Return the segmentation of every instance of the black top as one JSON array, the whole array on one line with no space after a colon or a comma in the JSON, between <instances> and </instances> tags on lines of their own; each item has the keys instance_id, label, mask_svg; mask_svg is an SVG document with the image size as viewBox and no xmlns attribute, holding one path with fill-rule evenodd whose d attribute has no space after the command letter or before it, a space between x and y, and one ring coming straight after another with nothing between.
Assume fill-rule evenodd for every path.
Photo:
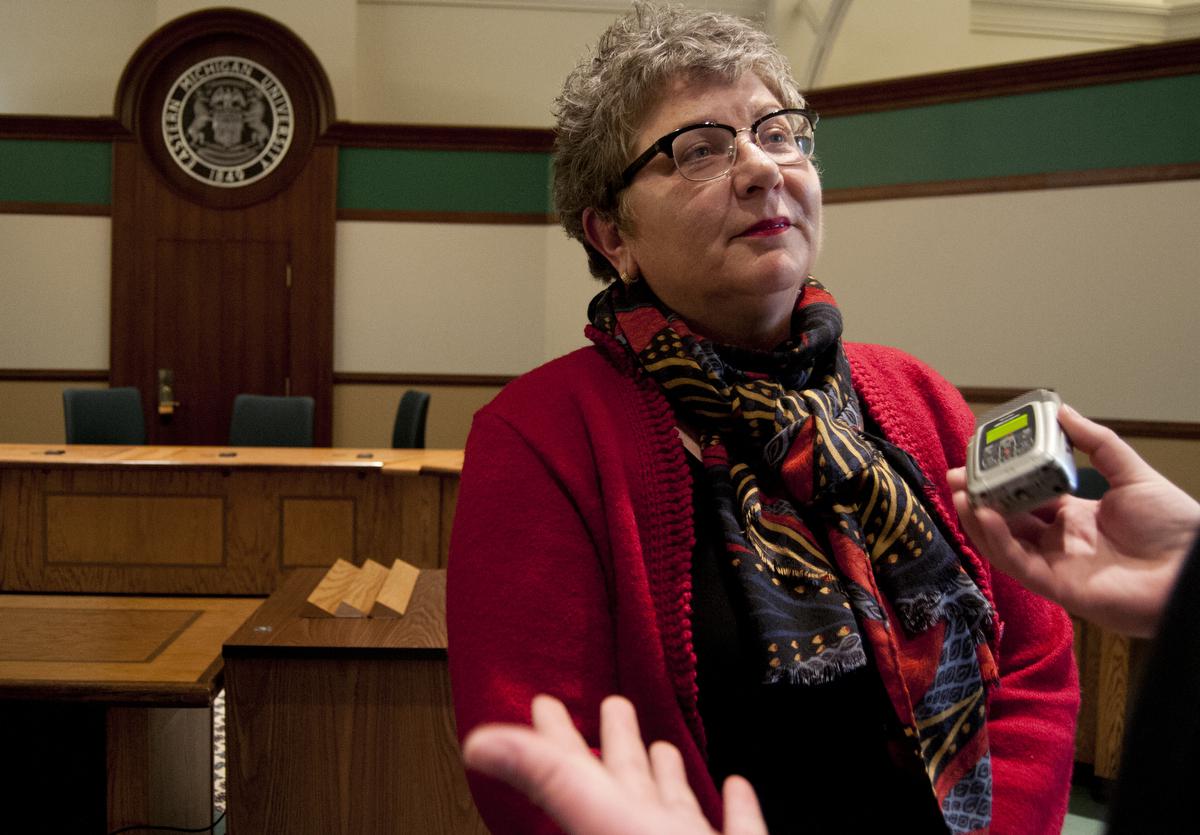
<instances>
[{"instance_id":1,"label":"black top","mask_svg":"<svg viewBox=\"0 0 1200 835\"><path fill-rule=\"evenodd\" d=\"M793 832L807 835L892 832L943 833L947 831L923 769L909 758L892 757L889 744L902 738L900 726L873 663L824 685L763 684L765 661L739 605L738 585L713 508L707 477L700 462L688 455L692 474L696 543L692 562L694 647L697 658L699 708L707 739L708 769L719 787L729 774L741 774L754 785L770 832L775 835Z\"/></svg>"},{"instance_id":2,"label":"black top","mask_svg":"<svg viewBox=\"0 0 1200 835\"><path fill-rule=\"evenodd\" d=\"M1198 536L1180 574L1165 613L1145 671L1144 686L1139 693L1123 745L1123 754L1109 819L1108 835L1196 831L1195 789L1200 783L1200 655L1200 545Z\"/></svg>"}]
</instances>

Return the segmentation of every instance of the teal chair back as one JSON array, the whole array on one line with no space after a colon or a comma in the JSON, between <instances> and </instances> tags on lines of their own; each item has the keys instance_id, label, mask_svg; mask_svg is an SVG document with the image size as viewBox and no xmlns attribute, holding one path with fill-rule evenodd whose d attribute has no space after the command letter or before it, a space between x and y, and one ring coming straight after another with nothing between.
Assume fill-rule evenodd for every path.
<instances>
[{"instance_id":1,"label":"teal chair back","mask_svg":"<svg viewBox=\"0 0 1200 835\"><path fill-rule=\"evenodd\" d=\"M233 446L260 446L311 447L313 443L313 422L315 407L313 398L305 396L270 396L246 394L240 394L235 397L231 421L229 443Z\"/></svg>"},{"instance_id":2,"label":"teal chair back","mask_svg":"<svg viewBox=\"0 0 1200 835\"><path fill-rule=\"evenodd\" d=\"M398 405L393 428L392 448L425 448L425 431L430 397L429 393L416 390L407 390Z\"/></svg>"},{"instance_id":3,"label":"teal chair back","mask_svg":"<svg viewBox=\"0 0 1200 835\"><path fill-rule=\"evenodd\" d=\"M114 445L141 444L146 443L146 430L139 389L133 387L119 387L104 389L64 389L63 395L66 444L110 444Z\"/></svg>"}]
</instances>

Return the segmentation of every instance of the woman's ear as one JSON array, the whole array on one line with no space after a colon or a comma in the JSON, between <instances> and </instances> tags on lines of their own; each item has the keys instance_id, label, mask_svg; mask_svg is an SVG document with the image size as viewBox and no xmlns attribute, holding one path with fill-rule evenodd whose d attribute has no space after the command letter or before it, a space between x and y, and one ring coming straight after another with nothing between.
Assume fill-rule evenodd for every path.
<instances>
[{"instance_id":1,"label":"woman's ear","mask_svg":"<svg viewBox=\"0 0 1200 835\"><path fill-rule=\"evenodd\" d=\"M589 207L584 209L582 217L583 229L588 243L608 259L618 273L632 273L635 265L627 243L624 239L614 220Z\"/></svg>"}]
</instances>

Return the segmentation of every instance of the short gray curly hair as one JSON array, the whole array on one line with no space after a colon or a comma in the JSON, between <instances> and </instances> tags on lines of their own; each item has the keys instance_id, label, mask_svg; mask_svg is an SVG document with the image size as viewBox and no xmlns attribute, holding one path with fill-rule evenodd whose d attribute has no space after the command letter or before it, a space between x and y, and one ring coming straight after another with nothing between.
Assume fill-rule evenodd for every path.
<instances>
[{"instance_id":1,"label":"short gray curly hair","mask_svg":"<svg viewBox=\"0 0 1200 835\"><path fill-rule=\"evenodd\" d=\"M606 280L618 277L614 266L585 240L582 216L589 206L624 229L628 220L618 195L621 173L637 150L631 147L642 122L669 82L677 78L695 79L716 78L734 82L747 71L756 73L785 108L805 106L788 62L772 40L748 21L719 12L691 10L678 6L635 1L631 10L614 22L601 36L593 52L584 56L567 78L555 104L555 147L553 182L555 209L568 236L583 242L593 276Z\"/></svg>"}]
</instances>

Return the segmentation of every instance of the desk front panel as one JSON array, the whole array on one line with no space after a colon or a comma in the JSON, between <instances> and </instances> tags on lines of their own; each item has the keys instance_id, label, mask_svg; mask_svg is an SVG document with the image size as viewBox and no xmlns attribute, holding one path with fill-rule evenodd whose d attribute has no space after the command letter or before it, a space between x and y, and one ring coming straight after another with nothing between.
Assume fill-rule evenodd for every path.
<instances>
[{"instance_id":1,"label":"desk front panel","mask_svg":"<svg viewBox=\"0 0 1200 835\"><path fill-rule=\"evenodd\" d=\"M161 449L157 458L146 449L123 453L129 460L85 454L72 447L71 455L40 466L0 455L0 591L158 594L270 594L283 571L293 568L329 566L339 557L360 565L367 558L388 564L397 557L425 568L444 566L458 478L454 473L424 473L413 461L306 460L244 456L239 464L221 465L200 457L205 449L187 450L187 463Z\"/></svg>"},{"instance_id":2,"label":"desk front panel","mask_svg":"<svg viewBox=\"0 0 1200 835\"><path fill-rule=\"evenodd\" d=\"M227 822L230 835L285 832L294 835L365 835L369 833L413 833L487 835L468 788L456 735L446 649L444 570L422 570L405 616L397 619L304 617L305 600L325 573L315 568L291 572L279 589L224 643L227 718Z\"/></svg>"}]
</instances>

